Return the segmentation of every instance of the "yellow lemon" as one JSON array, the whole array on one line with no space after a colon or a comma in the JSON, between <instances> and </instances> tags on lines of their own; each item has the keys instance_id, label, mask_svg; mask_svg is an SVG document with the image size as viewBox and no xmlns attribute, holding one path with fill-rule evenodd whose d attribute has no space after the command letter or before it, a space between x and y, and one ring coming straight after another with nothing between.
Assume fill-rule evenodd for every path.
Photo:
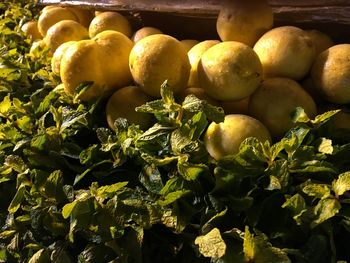
<instances>
[{"instance_id":1,"label":"yellow lemon","mask_svg":"<svg viewBox=\"0 0 350 263\"><path fill-rule=\"evenodd\" d=\"M315 47L312 40L305 31L299 28L291 26L284 26L282 27L278 27L271 30L266 33L258 40L254 46L254 50L258 55L263 66L264 74L267 77L284 77L296 80L300 80L306 75L307 75L314 60L315 56Z\"/></svg>"},{"instance_id":2,"label":"yellow lemon","mask_svg":"<svg viewBox=\"0 0 350 263\"><path fill-rule=\"evenodd\" d=\"M244 43L250 46L253 46L260 36L273 27L273 13L271 8L266 1L258 0L247 0L243 1L239 0L232 0L227 2L223 6L218 16L216 25L218 33L222 41L236 41Z\"/></svg>"},{"instance_id":3,"label":"yellow lemon","mask_svg":"<svg viewBox=\"0 0 350 263\"><path fill-rule=\"evenodd\" d=\"M45 11L41 13L38 19L38 29L42 36L46 36L46 34L50 27L59 22L63 20L72 20L78 22L79 20L77 16L68 9L66 8L60 7L56 6L58 7L53 7L45 10Z\"/></svg>"},{"instance_id":4,"label":"yellow lemon","mask_svg":"<svg viewBox=\"0 0 350 263\"><path fill-rule=\"evenodd\" d=\"M88 100L95 99L101 96L107 96L114 91L129 84L132 80L128 65L128 60L130 52L133 46L133 42L123 34L116 31L103 31L91 40L81 40L69 46L63 56L61 61L60 74L67 93L72 94L76 94L76 90L79 85L85 82L94 82L90 88L80 95L79 99L84 100Z\"/></svg>"},{"instance_id":5,"label":"yellow lemon","mask_svg":"<svg viewBox=\"0 0 350 263\"><path fill-rule=\"evenodd\" d=\"M64 54L68 47L74 43L76 43L76 41L69 41L60 45L55 51L52 57L51 62L51 68L54 74L58 75L58 76L60 75L60 71L61 61Z\"/></svg>"},{"instance_id":6,"label":"yellow lemon","mask_svg":"<svg viewBox=\"0 0 350 263\"><path fill-rule=\"evenodd\" d=\"M46 44L51 50L53 52L62 44L69 41L76 41L89 38L87 29L77 22L72 20L63 20L53 25L48 31L44 39L44 40Z\"/></svg>"},{"instance_id":7,"label":"yellow lemon","mask_svg":"<svg viewBox=\"0 0 350 263\"><path fill-rule=\"evenodd\" d=\"M97 35L97 34L106 30L113 30L122 33L128 37L131 37L132 31L131 26L128 20L122 15L116 12L103 12L94 17L90 24L89 28L89 32L90 38L92 38Z\"/></svg>"},{"instance_id":8,"label":"yellow lemon","mask_svg":"<svg viewBox=\"0 0 350 263\"><path fill-rule=\"evenodd\" d=\"M84 27L88 28L94 16L92 11L88 10L89 9L84 9L77 7L68 7L67 9L73 13L78 19L78 22L82 24Z\"/></svg>"},{"instance_id":9,"label":"yellow lemon","mask_svg":"<svg viewBox=\"0 0 350 263\"><path fill-rule=\"evenodd\" d=\"M239 152L239 148L242 142L249 137L253 137L257 139L263 143L267 141L271 142L271 138L270 134L268 130L261 122L256 119L246 115L236 114L231 114L225 116L224 122L218 123L212 122L208 127L205 133L204 138L204 143L207 150L212 157L216 160L218 160L226 156L235 154Z\"/></svg>"},{"instance_id":10,"label":"yellow lemon","mask_svg":"<svg viewBox=\"0 0 350 263\"><path fill-rule=\"evenodd\" d=\"M154 27L143 27L141 28L135 32L131 39L136 43L137 42L147 36L157 34L162 34L162 31Z\"/></svg>"},{"instance_id":11,"label":"yellow lemon","mask_svg":"<svg viewBox=\"0 0 350 263\"><path fill-rule=\"evenodd\" d=\"M310 118L314 117L317 112L316 105L311 96L294 80L285 78L271 78L265 80L257 90L252 95L249 102L249 111L251 115L261 121L266 126L273 136L280 137L291 128L294 126L290 116L291 112L297 107L302 107Z\"/></svg>"},{"instance_id":12,"label":"yellow lemon","mask_svg":"<svg viewBox=\"0 0 350 263\"><path fill-rule=\"evenodd\" d=\"M144 93L139 87L135 86L128 86L120 89L113 93L113 94L109 99L106 108L106 115L108 124L111 129L115 129L114 123L117 118L126 118L130 124L135 124L139 125L142 130L145 130L151 126L153 121L153 118L151 114L136 112L135 108L144 104L152 100L152 98Z\"/></svg>"},{"instance_id":13,"label":"yellow lemon","mask_svg":"<svg viewBox=\"0 0 350 263\"><path fill-rule=\"evenodd\" d=\"M168 35L160 34L154 34L146 37L137 42L131 51L129 61L130 70L134 80L142 89L146 93L154 97L160 97L160 87L166 80L170 88L175 94L186 88L190 70L190 63L186 51L178 40Z\"/></svg>"},{"instance_id":14,"label":"yellow lemon","mask_svg":"<svg viewBox=\"0 0 350 263\"><path fill-rule=\"evenodd\" d=\"M236 101L220 101L219 104L224 110L225 114L244 114L249 115L249 105L250 97L246 97L246 98Z\"/></svg>"},{"instance_id":15,"label":"yellow lemon","mask_svg":"<svg viewBox=\"0 0 350 263\"><path fill-rule=\"evenodd\" d=\"M315 47L315 54L317 57L320 53L334 45L334 43L332 39L326 34L320 31L316 30L306 30L306 32L310 38L311 38L314 43Z\"/></svg>"},{"instance_id":16,"label":"yellow lemon","mask_svg":"<svg viewBox=\"0 0 350 263\"><path fill-rule=\"evenodd\" d=\"M21 29L27 37L29 37L33 40L42 39L42 36L38 29L38 22L33 20L34 21L29 21L22 25Z\"/></svg>"},{"instance_id":17,"label":"yellow lemon","mask_svg":"<svg viewBox=\"0 0 350 263\"><path fill-rule=\"evenodd\" d=\"M261 83L263 71L259 58L252 48L242 43L234 41L226 41L213 46L203 53L203 54L198 65L198 74L199 86L205 90L212 98L223 101L239 100L249 96L254 92Z\"/></svg>"},{"instance_id":18,"label":"yellow lemon","mask_svg":"<svg viewBox=\"0 0 350 263\"><path fill-rule=\"evenodd\" d=\"M345 104L350 102L350 44L340 44L331 47L320 54L316 59L312 68L311 74L313 82L315 86L321 93L325 99L329 101L334 103Z\"/></svg>"},{"instance_id":19,"label":"yellow lemon","mask_svg":"<svg viewBox=\"0 0 350 263\"><path fill-rule=\"evenodd\" d=\"M197 71L198 67L198 64L204 52L211 47L221 42L217 40L206 40L197 44L191 48L188 52L189 61L191 66L190 74L188 84L188 86L198 86L198 75Z\"/></svg>"},{"instance_id":20,"label":"yellow lemon","mask_svg":"<svg viewBox=\"0 0 350 263\"><path fill-rule=\"evenodd\" d=\"M194 39L183 39L185 40L181 40L180 42L183 46L187 53L193 46L194 46L199 43L199 41Z\"/></svg>"}]
</instances>

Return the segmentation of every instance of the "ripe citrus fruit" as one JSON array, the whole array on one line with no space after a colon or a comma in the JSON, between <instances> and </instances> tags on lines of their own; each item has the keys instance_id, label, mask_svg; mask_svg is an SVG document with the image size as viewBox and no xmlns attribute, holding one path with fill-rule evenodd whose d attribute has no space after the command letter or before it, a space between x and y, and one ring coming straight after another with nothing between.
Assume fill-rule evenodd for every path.
<instances>
[{"instance_id":1,"label":"ripe citrus fruit","mask_svg":"<svg viewBox=\"0 0 350 263\"><path fill-rule=\"evenodd\" d=\"M113 95L109 99L106 108L106 115L108 124L111 129L115 129L114 123L117 118L126 118L130 124L133 123L139 125L141 129L145 130L151 126L153 119L151 114L136 112L135 108L144 104L153 99L144 93L139 87L135 86L128 86L120 89L113 93Z\"/></svg>"},{"instance_id":2,"label":"ripe citrus fruit","mask_svg":"<svg viewBox=\"0 0 350 263\"><path fill-rule=\"evenodd\" d=\"M183 39L185 40L181 40L180 42L183 46L187 53L193 46L194 46L199 43L199 41L194 39Z\"/></svg>"},{"instance_id":3,"label":"ripe citrus fruit","mask_svg":"<svg viewBox=\"0 0 350 263\"><path fill-rule=\"evenodd\" d=\"M238 0L232 0L227 2L223 6L218 16L216 27L217 27L217 31L222 41L236 41L244 43L250 46L253 46L260 36L273 27L273 12L266 1L258 0L248 0L244 1Z\"/></svg>"},{"instance_id":4,"label":"ripe citrus fruit","mask_svg":"<svg viewBox=\"0 0 350 263\"><path fill-rule=\"evenodd\" d=\"M38 29L38 22L34 20L33 21L29 21L22 25L21 29L27 37L29 37L33 40L42 39L42 36Z\"/></svg>"},{"instance_id":5,"label":"ripe citrus fruit","mask_svg":"<svg viewBox=\"0 0 350 263\"><path fill-rule=\"evenodd\" d=\"M64 20L72 20L78 22L79 22L79 20L77 16L72 12L68 9L63 7L57 7L54 7L46 9L42 12L38 19L38 29L42 36L46 36L46 34L50 27L57 23L58 22Z\"/></svg>"},{"instance_id":6,"label":"ripe citrus fruit","mask_svg":"<svg viewBox=\"0 0 350 263\"><path fill-rule=\"evenodd\" d=\"M117 12L103 12L94 17L89 26L89 32L90 38L92 38L97 35L97 34L106 30L113 30L122 33L128 37L131 37L132 31L131 26L128 20L122 15Z\"/></svg>"},{"instance_id":7,"label":"ripe citrus fruit","mask_svg":"<svg viewBox=\"0 0 350 263\"><path fill-rule=\"evenodd\" d=\"M50 28L47 33L44 39L45 43L51 50L53 52L62 44L69 41L76 41L89 38L88 34L87 29L77 22L72 20L63 20L59 22L58 22L51 27Z\"/></svg>"},{"instance_id":8,"label":"ripe citrus fruit","mask_svg":"<svg viewBox=\"0 0 350 263\"><path fill-rule=\"evenodd\" d=\"M198 65L198 74L199 86L205 90L208 94L208 95L217 100L227 101L238 100L242 99L251 95L259 85L261 83L263 71L259 58L252 48L242 43L234 41L226 41L213 46L203 53Z\"/></svg>"},{"instance_id":9,"label":"ripe citrus fruit","mask_svg":"<svg viewBox=\"0 0 350 263\"><path fill-rule=\"evenodd\" d=\"M282 137L293 125L290 115L293 110L297 107L302 107L310 118L314 117L317 112L316 105L311 96L294 80L285 78L271 78L265 80L257 90L252 95L249 102L249 109L250 115L261 121L269 130L274 137Z\"/></svg>"},{"instance_id":10,"label":"ripe citrus fruit","mask_svg":"<svg viewBox=\"0 0 350 263\"><path fill-rule=\"evenodd\" d=\"M316 59L312 68L311 74L313 82L315 86L323 95L325 99L329 101L334 103L345 104L350 102L350 44L340 44L332 47L326 50L319 55Z\"/></svg>"},{"instance_id":11,"label":"ripe citrus fruit","mask_svg":"<svg viewBox=\"0 0 350 263\"><path fill-rule=\"evenodd\" d=\"M246 97L246 98L236 101L220 101L219 104L224 110L225 114L244 114L248 115L249 113L249 109L248 109L250 98L251 97Z\"/></svg>"},{"instance_id":12,"label":"ripe citrus fruit","mask_svg":"<svg viewBox=\"0 0 350 263\"><path fill-rule=\"evenodd\" d=\"M282 27L278 27L271 30L266 33L258 40L254 46L254 50L258 55L263 66L265 77L284 77L299 80L303 78L309 71L315 57L315 47L313 41L305 31L299 28L291 26L284 26Z\"/></svg>"},{"instance_id":13,"label":"ripe citrus fruit","mask_svg":"<svg viewBox=\"0 0 350 263\"><path fill-rule=\"evenodd\" d=\"M306 32L310 38L311 38L314 43L315 47L315 55L317 58L318 54L319 54L330 47L334 45L334 43L332 39L329 36L322 32L317 30L307 30Z\"/></svg>"},{"instance_id":14,"label":"ripe citrus fruit","mask_svg":"<svg viewBox=\"0 0 350 263\"><path fill-rule=\"evenodd\" d=\"M143 27L141 28L135 32L131 39L136 43L137 42L147 36L157 34L162 34L162 30L161 32L159 29L152 27Z\"/></svg>"},{"instance_id":15,"label":"ripe citrus fruit","mask_svg":"<svg viewBox=\"0 0 350 263\"><path fill-rule=\"evenodd\" d=\"M101 96L107 96L115 90L130 84L132 80L128 65L128 60L130 52L133 46L133 42L123 34L116 31L104 31L99 34L90 40L82 40L70 45L62 57L60 71L61 79L64 84L66 92L70 94L75 94L78 86L85 82L93 82L93 85L79 97L82 100L89 100L97 98Z\"/></svg>"},{"instance_id":16,"label":"ripe citrus fruit","mask_svg":"<svg viewBox=\"0 0 350 263\"><path fill-rule=\"evenodd\" d=\"M212 157L216 160L218 160L226 156L231 155L238 153L241 143L246 139L250 137L254 137L263 143L267 141L271 142L271 137L268 130L261 122L256 119L246 115L236 114L231 114L225 116L224 122L218 123L212 122L208 127L205 133L204 138L204 143L207 150Z\"/></svg>"},{"instance_id":17,"label":"ripe citrus fruit","mask_svg":"<svg viewBox=\"0 0 350 263\"><path fill-rule=\"evenodd\" d=\"M52 57L51 62L51 68L53 73L59 76L60 74L61 61L64 54L68 48L68 47L74 43L76 43L76 41L69 41L60 45L55 51Z\"/></svg>"},{"instance_id":18,"label":"ripe citrus fruit","mask_svg":"<svg viewBox=\"0 0 350 263\"><path fill-rule=\"evenodd\" d=\"M154 34L146 37L137 42L133 48L130 54L129 64L131 73L135 82L141 87L144 92L154 97L160 97L160 87L166 80L170 88L175 94L186 88L190 70L190 65L187 53L180 42L173 37L163 34Z\"/></svg>"},{"instance_id":19,"label":"ripe citrus fruit","mask_svg":"<svg viewBox=\"0 0 350 263\"><path fill-rule=\"evenodd\" d=\"M198 75L197 71L198 67L198 64L201 58L201 57L205 51L216 44L220 43L220 41L216 40L206 40L197 44L191 48L188 52L189 61L191 65L190 75L189 77L188 86L198 86Z\"/></svg>"}]
</instances>

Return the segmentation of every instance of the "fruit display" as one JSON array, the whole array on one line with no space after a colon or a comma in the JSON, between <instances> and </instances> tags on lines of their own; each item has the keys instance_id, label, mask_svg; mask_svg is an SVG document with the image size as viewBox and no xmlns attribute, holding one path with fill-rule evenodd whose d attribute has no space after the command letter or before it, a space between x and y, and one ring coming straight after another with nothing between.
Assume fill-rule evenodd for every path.
<instances>
[{"instance_id":1,"label":"fruit display","mask_svg":"<svg viewBox=\"0 0 350 263\"><path fill-rule=\"evenodd\" d=\"M273 6L264 0L237 0L223 1L212 28L218 34L208 37L173 33L166 25L143 20L137 10L112 10L67 4L42 6L35 1L5 0L0 5L0 262L59 263L147 263L151 262L222 263L335 263L350 262L348 246L350 239L350 44L326 34L321 29L276 22Z\"/></svg>"}]
</instances>

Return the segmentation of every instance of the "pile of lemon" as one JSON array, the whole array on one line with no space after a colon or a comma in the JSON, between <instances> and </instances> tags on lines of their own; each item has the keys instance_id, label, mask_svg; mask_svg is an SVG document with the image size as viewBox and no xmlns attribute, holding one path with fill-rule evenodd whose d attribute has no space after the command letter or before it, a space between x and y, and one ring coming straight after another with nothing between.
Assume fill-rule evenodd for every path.
<instances>
[{"instance_id":1,"label":"pile of lemon","mask_svg":"<svg viewBox=\"0 0 350 263\"><path fill-rule=\"evenodd\" d=\"M324 108L324 102L333 103L332 107L342 107L350 102L350 44L335 44L330 37L320 31L303 29L292 26L273 27L273 11L266 1L256 0L233 0L224 5L217 19L217 31L220 38L202 41L192 40L179 40L153 27L145 27L134 32L127 18L116 12L99 12L71 7L48 6L43 9L38 21L32 21L25 24L21 29L34 39L41 39L32 45L48 46L52 53L52 71L60 77L65 91L70 94L75 95L80 84L87 82L93 83L91 87L79 95L79 99L84 101L93 100L102 96L109 97L106 107L107 122L112 129L117 117L123 117L145 129L152 125L152 118L146 114L135 112L134 108L159 97L161 84L166 81L180 103L187 94L192 94L224 109L226 114L225 122L210 124L204 136L204 141L209 152L214 159L237 153L240 143L248 137L256 137L262 142L280 138L293 126L290 116L291 111L301 106L309 117L313 117ZM342 128L349 128L350 116L342 111L334 121Z\"/></svg>"}]
</instances>

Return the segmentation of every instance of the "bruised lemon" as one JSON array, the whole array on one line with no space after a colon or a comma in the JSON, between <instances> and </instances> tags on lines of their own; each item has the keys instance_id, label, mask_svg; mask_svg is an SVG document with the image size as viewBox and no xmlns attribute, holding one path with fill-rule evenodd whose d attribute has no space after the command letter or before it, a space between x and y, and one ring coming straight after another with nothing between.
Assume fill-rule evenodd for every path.
<instances>
[{"instance_id":1,"label":"bruised lemon","mask_svg":"<svg viewBox=\"0 0 350 263\"><path fill-rule=\"evenodd\" d=\"M128 37L131 37L132 33L132 31L131 26L128 20L122 15L117 12L103 12L94 17L89 26L89 34L91 39L99 33L108 30L113 30L122 33Z\"/></svg>"},{"instance_id":2,"label":"bruised lemon","mask_svg":"<svg viewBox=\"0 0 350 263\"><path fill-rule=\"evenodd\" d=\"M130 70L134 80L141 88L144 92L153 97L160 97L160 87L166 80L169 87L175 94L180 92L186 88L190 70L190 65L187 53L180 42L173 37L163 34L154 34L146 37L137 42L131 51L129 61Z\"/></svg>"},{"instance_id":3,"label":"bruised lemon","mask_svg":"<svg viewBox=\"0 0 350 263\"><path fill-rule=\"evenodd\" d=\"M315 116L317 112L316 104L310 95L294 80L285 78L271 78L265 80L257 90L251 95L249 103L249 109L250 115L261 121L268 129L273 137L280 137L291 128L294 126L290 115L296 107L302 107L310 118Z\"/></svg>"},{"instance_id":4,"label":"bruised lemon","mask_svg":"<svg viewBox=\"0 0 350 263\"><path fill-rule=\"evenodd\" d=\"M239 100L249 96L258 88L262 80L263 69L260 61L257 55L252 48L242 43L234 41L226 41L213 46L203 53L198 65L198 76L199 86L205 90L208 94L208 95L217 100L226 101Z\"/></svg>"},{"instance_id":5,"label":"bruised lemon","mask_svg":"<svg viewBox=\"0 0 350 263\"><path fill-rule=\"evenodd\" d=\"M266 33L258 40L254 46L254 50L258 55L263 66L265 77L284 77L299 80L308 74L315 57L315 46L313 41L305 31L299 28L291 26L285 26L281 27L278 27L271 30Z\"/></svg>"},{"instance_id":6,"label":"bruised lemon","mask_svg":"<svg viewBox=\"0 0 350 263\"><path fill-rule=\"evenodd\" d=\"M249 137L253 137L257 139L263 143L267 141L271 142L271 138L270 134L268 130L261 122L256 119L246 115L236 114L225 115L225 118L223 122L219 123L212 122L208 127L205 133L204 138L204 143L207 150L212 157L216 160L218 160L226 156L235 154L239 152L239 148L242 142Z\"/></svg>"},{"instance_id":7,"label":"bruised lemon","mask_svg":"<svg viewBox=\"0 0 350 263\"><path fill-rule=\"evenodd\" d=\"M222 41L236 41L241 42L250 46L253 46L260 36L273 27L273 13L271 8L266 1L260 0L247 0L243 1L239 0L232 0L227 2L223 6L218 16L216 25L217 31Z\"/></svg>"},{"instance_id":8,"label":"bruised lemon","mask_svg":"<svg viewBox=\"0 0 350 263\"><path fill-rule=\"evenodd\" d=\"M152 115L146 113L136 112L135 108L144 104L153 99L144 93L139 87L135 86L128 86L120 89L113 93L113 94L109 99L106 108L106 115L108 124L111 129L115 129L114 123L117 118L125 118L131 123L139 125L142 130L145 130L150 127L153 121Z\"/></svg>"},{"instance_id":9,"label":"bruised lemon","mask_svg":"<svg viewBox=\"0 0 350 263\"><path fill-rule=\"evenodd\" d=\"M345 104L350 103L350 44L340 44L331 47L320 54L316 59L312 68L311 75L313 82L318 90L323 96L327 100L331 102L341 104Z\"/></svg>"}]
</instances>

